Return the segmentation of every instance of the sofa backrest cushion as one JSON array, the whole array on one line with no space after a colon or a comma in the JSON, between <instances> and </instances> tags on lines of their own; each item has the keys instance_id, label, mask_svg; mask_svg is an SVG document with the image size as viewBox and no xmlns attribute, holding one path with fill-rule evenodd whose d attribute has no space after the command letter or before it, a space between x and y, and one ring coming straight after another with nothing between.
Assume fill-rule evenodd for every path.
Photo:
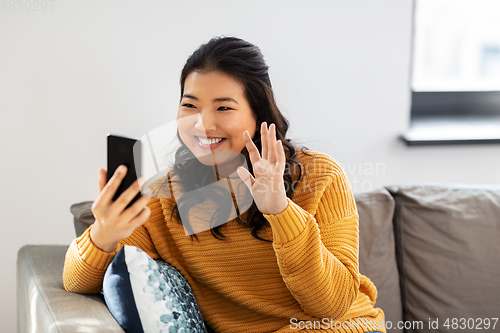
<instances>
[{"instance_id":1,"label":"sofa backrest cushion","mask_svg":"<svg viewBox=\"0 0 500 333\"><path fill-rule=\"evenodd\" d=\"M393 229L393 215L395 206L395 202L389 192L384 189L374 191L355 195L355 199L359 216L359 265L360 273L368 277L374 283L377 288L378 293L375 306L381 308L384 312L386 322L396 323L402 320L402 307L399 280L399 276L395 254L395 243ZM393 328L388 332L403 332L402 329Z\"/></svg>"},{"instance_id":2,"label":"sofa backrest cushion","mask_svg":"<svg viewBox=\"0 0 500 333\"><path fill-rule=\"evenodd\" d=\"M490 318L489 330L493 325L491 318L498 318L500 306L500 262L498 258L500 251L500 186L430 185L396 186L388 188L396 199L395 222L396 249L401 281L401 289L403 300L404 320L422 322L425 331L454 332L469 332L476 329L486 329L486 318ZM439 330L429 329L429 323L432 327L437 323ZM496 330L500 329L500 323L496 324ZM407 332L415 332L418 330L407 330Z\"/></svg>"},{"instance_id":3,"label":"sofa backrest cushion","mask_svg":"<svg viewBox=\"0 0 500 333\"><path fill-rule=\"evenodd\" d=\"M78 237L83 234L83 233L95 220L91 208L93 201L83 201L85 202L76 203L70 206L70 210L74 218L73 220L75 229L76 237Z\"/></svg>"}]
</instances>

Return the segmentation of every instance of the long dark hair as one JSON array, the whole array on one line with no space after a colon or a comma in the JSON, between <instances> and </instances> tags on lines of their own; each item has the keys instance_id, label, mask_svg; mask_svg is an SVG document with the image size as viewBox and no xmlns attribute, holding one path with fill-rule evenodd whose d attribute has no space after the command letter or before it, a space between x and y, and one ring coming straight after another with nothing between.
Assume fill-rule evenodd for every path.
<instances>
[{"instance_id":1,"label":"long dark hair","mask_svg":"<svg viewBox=\"0 0 500 333\"><path fill-rule=\"evenodd\" d=\"M297 148L285 137L290 124L277 107L268 72L268 67L259 48L251 43L235 37L215 37L207 43L200 46L187 60L180 77L181 99L184 93L184 87L187 76L194 72L208 73L214 71L219 71L229 75L242 84L245 96L256 118L257 128L253 141L261 153L262 149L260 139L260 124L265 121L268 125L275 123L277 139L282 141L285 150L286 160L286 168L284 174L285 189L287 197L291 199L296 187L302 176L303 167L296 157ZM190 197L187 192L193 189L201 189L217 180L214 176L212 168L203 166L184 143L183 143L178 131L176 134L182 146L175 152L175 162L167 181L170 186L173 178L176 174L186 193L179 198L173 208L171 216L181 223L181 212L188 212L195 205L208 198L215 202L214 198L231 195L223 188L212 193L203 193L203 199ZM252 236L257 239L269 242L273 241L259 237L258 232L269 224L253 201L243 221L238 210L236 220L241 226L249 228ZM221 205L211 219L223 221L230 214ZM221 240L226 238L220 229L222 225L218 224L210 229L214 237ZM241 153L245 157L249 172L253 175L253 169L246 148ZM185 227L190 224L183 221ZM199 169L207 171L199 173Z\"/></svg>"}]
</instances>

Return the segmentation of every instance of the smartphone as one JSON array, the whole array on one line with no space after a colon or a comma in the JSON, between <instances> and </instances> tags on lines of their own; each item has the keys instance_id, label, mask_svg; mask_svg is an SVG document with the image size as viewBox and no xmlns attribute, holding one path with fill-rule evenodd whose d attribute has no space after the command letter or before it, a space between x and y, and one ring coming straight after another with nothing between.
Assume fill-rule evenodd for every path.
<instances>
[{"instance_id":1,"label":"smartphone","mask_svg":"<svg viewBox=\"0 0 500 333\"><path fill-rule=\"evenodd\" d=\"M107 182L112 177L116 169L121 165L125 165L127 168L127 173L117 190L112 200L114 201L131 185L142 175L141 170L141 140L130 138L109 134L107 136ZM140 198L142 194L139 192L127 206L127 208Z\"/></svg>"}]
</instances>

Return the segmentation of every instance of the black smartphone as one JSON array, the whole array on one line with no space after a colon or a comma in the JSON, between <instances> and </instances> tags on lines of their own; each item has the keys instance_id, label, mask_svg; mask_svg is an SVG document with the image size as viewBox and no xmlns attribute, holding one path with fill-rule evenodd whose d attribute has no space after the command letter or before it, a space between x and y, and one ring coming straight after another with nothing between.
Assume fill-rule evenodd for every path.
<instances>
[{"instance_id":1,"label":"black smartphone","mask_svg":"<svg viewBox=\"0 0 500 333\"><path fill-rule=\"evenodd\" d=\"M117 190L113 198L113 202L131 185L141 176L141 140L108 134L107 139L107 182L112 177L116 169L121 165L125 165L127 168L127 173ZM143 195L139 192L135 198L126 206L128 208Z\"/></svg>"}]
</instances>

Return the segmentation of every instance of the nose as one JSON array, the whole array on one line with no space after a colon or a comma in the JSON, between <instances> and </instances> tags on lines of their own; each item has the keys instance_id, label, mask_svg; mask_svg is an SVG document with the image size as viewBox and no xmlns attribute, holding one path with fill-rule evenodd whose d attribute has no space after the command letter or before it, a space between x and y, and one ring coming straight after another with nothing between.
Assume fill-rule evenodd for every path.
<instances>
[{"instance_id":1,"label":"nose","mask_svg":"<svg viewBox=\"0 0 500 333\"><path fill-rule=\"evenodd\" d=\"M198 114L197 119L195 126L195 129L206 132L209 132L217 130L215 115L214 113L209 111L210 110L204 110Z\"/></svg>"}]
</instances>

